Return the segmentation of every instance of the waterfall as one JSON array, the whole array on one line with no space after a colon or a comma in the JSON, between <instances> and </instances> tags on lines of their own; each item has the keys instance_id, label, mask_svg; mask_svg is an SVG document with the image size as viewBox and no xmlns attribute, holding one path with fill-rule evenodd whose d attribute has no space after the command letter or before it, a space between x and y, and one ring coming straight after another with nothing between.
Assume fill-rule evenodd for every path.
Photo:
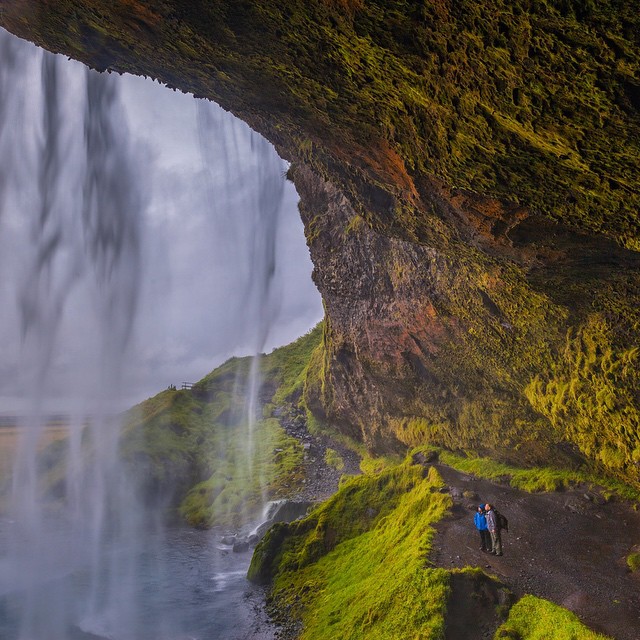
<instances>
[{"instance_id":1,"label":"waterfall","mask_svg":"<svg viewBox=\"0 0 640 640\"><path fill-rule=\"evenodd\" d=\"M5 310L6 318L21 323L18 379L22 389L29 389L28 409L23 413L8 505L10 527L0 533L0 612L15 620L16 640L66 640L70 637L162 638L167 624L160 614L151 619L140 614L141 590L149 588L137 574L138 558L160 563L155 541L163 539L162 518L146 505L136 489L136 479L118 457L125 380L133 363L145 258L144 229L151 198L148 175L149 150L134 143L121 101L119 77L89 70L20 41L0 30L0 225L29 249L19 255L0 255L0 270L12 274L16 287L16 306ZM244 394L244 464L253 465L256 423L261 419L259 354L265 349L282 300L281 278L277 278L276 249L282 208L286 166L264 139L214 105L198 100L197 117L201 155L208 177L207 198L216 233L223 239L216 250L236 261L242 273L237 293L219 309L235 318L234 348L253 357L248 376L237 384ZM51 413L61 409L55 400L68 393L70 380L75 401L64 411L68 436L42 453ZM68 361L82 363L70 377Z\"/></svg>"},{"instance_id":2,"label":"waterfall","mask_svg":"<svg viewBox=\"0 0 640 640\"><path fill-rule=\"evenodd\" d=\"M201 152L207 167L221 166L225 172L224 185L245 184L253 187L242 189L225 188L211 193L211 205L214 210L218 207L228 210L243 211L245 215L233 217L232 233L236 240L233 247L244 246L247 251L245 261L249 275L242 291L238 292L237 300L240 306L235 312L243 324L247 350L251 358L248 374L240 373L237 388L242 388L245 396L243 421L247 432L244 438L246 464L256 473L260 466L255 464L255 435L257 423L262 417L262 408L259 395L261 383L260 361L267 342L268 334L277 315L281 295L275 275L277 234L283 197L285 163L274 153L270 144L246 125L204 101L199 101L197 114L199 127ZM259 476L258 480L262 496L262 505L266 505L265 479ZM210 136L212 131L219 132L215 137ZM247 512L247 518L258 514ZM220 198L226 201L221 207ZM237 242L244 233L245 238Z\"/></svg>"},{"instance_id":3,"label":"waterfall","mask_svg":"<svg viewBox=\"0 0 640 640\"><path fill-rule=\"evenodd\" d=\"M0 47L4 52L1 81L3 222L21 221L30 252L13 266L18 283L18 310L22 332L22 383L31 390L30 410L22 417L21 437L15 462L9 504L11 521L1 589L16 593L11 601L19 624L19 638L62 640L89 618L100 619L100 626L134 628L135 603L123 586L133 582L122 578L130 568L125 553L106 557L105 550L141 542L142 512L117 456L120 421L115 415L125 352L131 336L139 289L140 221L147 201L135 151L131 146L114 76L100 75L19 42L1 32ZM62 328L75 311L74 299L80 289L92 302L85 310L87 327L94 337L85 367L74 378L83 401L67 419L68 436L64 443L65 474L57 480L40 455L51 399L57 393L56 374ZM66 501L64 509L52 510L51 494ZM74 591L80 587L87 595L80 604ZM42 497L45 485L50 499ZM34 82L40 67L40 83ZM73 582L65 579L76 572Z\"/></svg>"}]
</instances>

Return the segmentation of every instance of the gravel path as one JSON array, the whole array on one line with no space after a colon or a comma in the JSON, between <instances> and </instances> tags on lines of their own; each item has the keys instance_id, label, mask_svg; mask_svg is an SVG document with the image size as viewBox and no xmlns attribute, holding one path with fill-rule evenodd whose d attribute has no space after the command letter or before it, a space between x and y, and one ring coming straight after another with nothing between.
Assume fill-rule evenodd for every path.
<instances>
[{"instance_id":1,"label":"gravel path","mask_svg":"<svg viewBox=\"0 0 640 640\"><path fill-rule=\"evenodd\" d=\"M510 487L464 474L442 465L436 465L448 486L455 503L450 516L438 524L431 560L438 566L446 568L477 566L498 577L519 596L528 593L550 600L572 611L591 628L619 640L638 640L640 636L640 575L628 573L626 558L631 549L640 543L640 514L623 502L606 502L596 493L590 492L585 488L555 493L529 494ZM483 502L493 503L509 519L509 532L502 535L504 556L496 557L479 550L479 538L473 524L473 518L477 505Z\"/></svg>"},{"instance_id":2,"label":"gravel path","mask_svg":"<svg viewBox=\"0 0 640 640\"><path fill-rule=\"evenodd\" d=\"M360 458L351 450L323 436L315 436L308 431L306 418L303 412L291 407L285 413L284 409L279 416L280 423L288 434L298 440L302 445L305 451L304 460L305 478L303 488L291 499L312 502L321 502L332 496L337 490L340 477L345 474L352 475L360 474ZM339 453L345 465L343 469L338 470L328 465L325 460L325 455L328 447Z\"/></svg>"}]
</instances>

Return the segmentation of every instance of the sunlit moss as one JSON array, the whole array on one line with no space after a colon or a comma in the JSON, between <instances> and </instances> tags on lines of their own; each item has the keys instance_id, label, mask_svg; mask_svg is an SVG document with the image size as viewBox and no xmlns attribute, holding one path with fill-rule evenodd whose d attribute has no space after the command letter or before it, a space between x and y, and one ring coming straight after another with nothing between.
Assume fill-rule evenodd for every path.
<instances>
[{"instance_id":1,"label":"sunlit moss","mask_svg":"<svg viewBox=\"0 0 640 640\"><path fill-rule=\"evenodd\" d=\"M511 609L508 619L496 632L493 640L611 640L606 636L596 633L583 625L575 614L548 601L528 595L518 601Z\"/></svg>"},{"instance_id":2,"label":"sunlit moss","mask_svg":"<svg viewBox=\"0 0 640 640\"><path fill-rule=\"evenodd\" d=\"M589 485L600 487L606 495L615 495L621 498L640 503L640 492L634 487L606 476L585 470L575 470L558 468L542 467L523 468L497 462L491 458L478 456L469 451L465 457L448 451L437 450L438 456L446 464L460 471L472 474L482 478L508 480L513 487L529 492L551 492L571 488L583 483ZM427 447L427 452L436 450ZM418 448L414 452L422 450Z\"/></svg>"},{"instance_id":3,"label":"sunlit moss","mask_svg":"<svg viewBox=\"0 0 640 640\"><path fill-rule=\"evenodd\" d=\"M640 552L635 552L628 555L626 559L627 565L632 572L640 571Z\"/></svg>"},{"instance_id":4,"label":"sunlit moss","mask_svg":"<svg viewBox=\"0 0 640 640\"><path fill-rule=\"evenodd\" d=\"M444 628L444 616L448 594L448 571L428 568L425 561L434 533L432 525L442 517L451 504L448 495L438 492L443 482L433 469L423 478L423 468L404 464L385 471L376 476L361 476L345 482L336 495L300 522L275 527L256 550L250 571L252 579L275 578L271 599L277 608L302 621L302 639L318 639L332 637L351 638L440 637Z\"/></svg>"},{"instance_id":5,"label":"sunlit moss","mask_svg":"<svg viewBox=\"0 0 640 640\"><path fill-rule=\"evenodd\" d=\"M327 448L324 458L326 463L331 467L338 471L342 471L345 466L344 460L336 450L331 448Z\"/></svg>"},{"instance_id":6,"label":"sunlit moss","mask_svg":"<svg viewBox=\"0 0 640 640\"><path fill-rule=\"evenodd\" d=\"M568 334L562 358L554 364L546 374L539 374L528 385L525 392L533 407L542 414L548 417L552 424L565 431L567 439L573 442L589 457L598 460L606 470L622 477L632 477L640 485L635 457L640 435L640 412L636 400L638 387L640 383L639 350L637 346L618 347L613 340L614 333L604 317L593 314L580 330Z\"/></svg>"}]
</instances>

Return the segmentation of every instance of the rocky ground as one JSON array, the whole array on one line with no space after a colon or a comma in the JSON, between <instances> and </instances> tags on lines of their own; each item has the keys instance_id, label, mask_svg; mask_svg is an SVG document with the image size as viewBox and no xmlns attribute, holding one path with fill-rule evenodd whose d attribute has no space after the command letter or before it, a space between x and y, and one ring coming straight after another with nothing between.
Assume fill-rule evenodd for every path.
<instances>
[{"instance_id":1,"label":"rocky ground","mask_svg":"<svg viewBox=\"0 0 640 640\"><path fill-rule=\"evenodd\" d=\"M360 459L356 453L340 444L326 437L312 435L309 431L304 413L292 408L280 415L280 423L288 434L298 440L304 448L304 463L305 477L303 487L292 499L311 502L320 502L326 500L337 490L340 477L345 474L350 475L360 474ZM344 463L344 468L339 470L326 463L325 457L328 447L338 452Z\"/></svg>"},{"instance_id":2,"label":"rocky ground","mask_svg":"<svg viewBox=\"0 0 640 640\"><path fill-rule=\"evenodd\" d=\"M510 487L464 474L438 464L438 469L448 486L455 503L450 516L439 524L431 560L438 566L446 568L478 566L501 580L518 596L528 593L550 600L572 611L591 628L619 640L638 640L640 636L640 575L628 573L625 559L631 549L640 543L640 514L623 502L607 502L597 493L586 487L558 493L529 494ZM498 557L480 551L479 538L472 523L475 510L479 502L493 503L509 519L509 532L502 535L504 556ZM470 620L468 640L493 637L492 630L477 628Z\"/></svg>"}]
</instances>

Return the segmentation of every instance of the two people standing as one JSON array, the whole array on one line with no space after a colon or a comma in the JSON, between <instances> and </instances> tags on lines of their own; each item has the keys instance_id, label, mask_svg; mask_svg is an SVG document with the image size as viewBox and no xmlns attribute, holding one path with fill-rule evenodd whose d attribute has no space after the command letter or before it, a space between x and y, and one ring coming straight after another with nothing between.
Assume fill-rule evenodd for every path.
<instances>
[{"instance_id":1,"label":"two people standing","mask_svg":"<svg viewBox=\"0 0 640 640\"><path fill-rule=\"evenodd\" d=\"M506 518L502 517L490 504L478 505L474 518L475 526L479 533L481 543L480 550L487 551L494 555L503 556L500 530L503 528L507 529Z\"/></svg>"},{"instance_id":2,"label":"two people standing","mask_svg":"<svg viewBox=\"0 0 640 640\"><path fill-rule=\"evenodd\" d=\"M487 525L490 534L492 546L491 553L494 555L502 556L502 546L500 530L501 530L500 521L498 514L490 504L485 504L485 513Z\"/></svg>"}]
</instances>

